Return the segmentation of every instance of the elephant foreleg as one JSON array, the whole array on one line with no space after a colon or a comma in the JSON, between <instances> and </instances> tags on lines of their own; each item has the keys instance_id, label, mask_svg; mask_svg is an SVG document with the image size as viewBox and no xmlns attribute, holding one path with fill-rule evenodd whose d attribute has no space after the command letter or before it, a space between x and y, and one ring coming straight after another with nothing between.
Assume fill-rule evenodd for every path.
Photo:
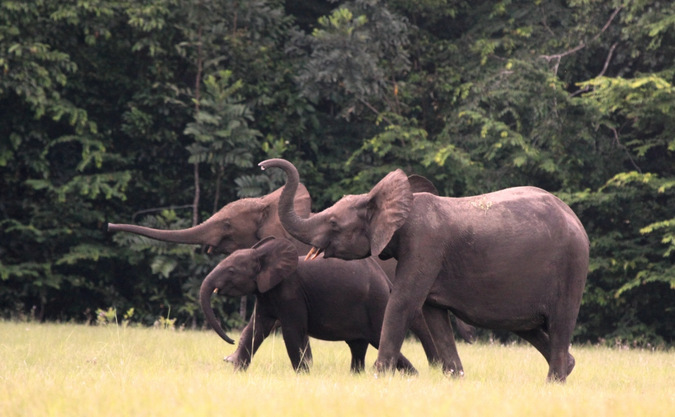
<instances>
[{"instance_id":1,"label":"elephant foreleg","mask_svg":"<svg viewBox=\"0 0 675 417\"><path fill-rule=\"evenodd\" d=\"M442 360L443 372L452 376L459 377L464 375L463 367L459 357L454 337L447 310L435 307L425 304L423 307L423 313L437 347L437 349Z\"/></svg>"},{"instance_id":2,"label":"elephant foreleg","mask_svg":"<svg viewBox=\"0 0 675 417\"><path fill-rule=\"evenodd\" d=\"M264 340L275 328L279 326L279 322L276 319L256 314L245 327L242 332L241 337L236 350L232 354L227 356L224 360L233 364L236 370L246 370L250 364L252 358Z\"/></svg>"}]
</instances>

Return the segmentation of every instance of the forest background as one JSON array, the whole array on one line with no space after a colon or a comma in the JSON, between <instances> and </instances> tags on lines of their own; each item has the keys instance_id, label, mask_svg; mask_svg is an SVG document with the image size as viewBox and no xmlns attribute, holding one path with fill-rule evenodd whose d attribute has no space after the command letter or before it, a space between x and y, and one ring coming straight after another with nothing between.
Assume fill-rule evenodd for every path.
<instances>
[{"instance_id":1,"label":"forest background","mask_svg":"<svg viewBox=\"0 0 675 417\"><path fill-rule=\"evenodd\" d=\"M160 320L187 326L202 326L203 320L197 301L200 282L221 257L207 255L200 247L162 243L121 233L114 236L105 231L107 222L132 223L161 228L183 228L202 221L229 201L266 194L283 184L283 176L261 173L255 164L273 156L294 161L313 199L314 212L327 207L344 194L365 192L395 167L430 178L443 196L466 196L518 185L535 185L553 192L573 207L587 229L591 242L591 265L574 342L650 346L673 346L675 331L675 2L640 0L358 0L352 1L280 0L3 0L0 5L0 318L92 322L107 314L149 325ZM240 300L224 300L217 306L229 326L241 326Z\"/></svg>"}]
</instances>

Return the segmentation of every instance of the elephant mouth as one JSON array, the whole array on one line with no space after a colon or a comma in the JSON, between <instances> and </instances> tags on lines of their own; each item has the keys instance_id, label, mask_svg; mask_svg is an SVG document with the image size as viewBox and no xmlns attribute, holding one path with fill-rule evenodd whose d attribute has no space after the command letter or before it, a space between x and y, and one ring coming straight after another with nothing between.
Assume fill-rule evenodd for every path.
<instances>
[{"instance_id":1,"label":"elephant mouth","mask_svg":"<svg viewBox=\"0 0 675 417\"><path fill-rule=\"evenodd\" d=\"M229 256L232 252L232 250L228 250L225 248L219 245L205 245L205 252L209 255L222 255Z\"/></svg>"},{"instance_id":2,"label":"elephant mouth","mask_svg":"<svg viewBox=\"0 0 675 417\"><path fill-rule=\"evenodd\" d=\"M366 254L360 255L356 255L352 253L347 253L336 251L335 248L330 246L323 248L312 246L312 247L305 257L305 261L309 260L313 260L323 254L324 258L338 258L346 260L350 260L367 258L371 256L370 249Z\"/></svg>"}]
</instances>

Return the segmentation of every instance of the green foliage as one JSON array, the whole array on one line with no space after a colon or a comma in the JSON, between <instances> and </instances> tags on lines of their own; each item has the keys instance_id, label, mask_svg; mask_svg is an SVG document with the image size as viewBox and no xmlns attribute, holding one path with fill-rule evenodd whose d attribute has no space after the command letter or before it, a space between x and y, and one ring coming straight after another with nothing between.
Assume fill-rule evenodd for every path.
<instances>
[{"instance_id":1,"label":"green foliage","mask_svg":"<svg viewBox=\"0 0 675 417\"><path fill-rule=\"evenodd\" d=\"M204 80L204 88L203 95L199 100L194 122L188 122L184 134L194 137L195 141L192 145L188 146L191 156L187 162L196 163L207 162L214 166L233 165L238 168L248 168L253 166L253 153L260 148L256 138L260 136L260 132L247 126L253 121L252 114L249 108L238 101L242 100L236 96L236 92L241 88L241 80L230 84L231 72L221 71L216 74L208 75Z\"/></svg>"},{"instance_id":2,"label":"green foliage","mask_svg":"<svg viewBox=\"0 0 675 417\"><path fill-rule=\"evenodd\" d=\"M330 15L319 18L317 28L305 40L311 52L298 77L304 95L315 102L321 99L327 99L336 103L342 108L341 112L346 118L355 110L354 106L365 106L373 110L373 103L384 102L390 110L396 107L396 97L392 97L396 78L410 67L406 49L407 43L407 26L404 20L392 13L378 1L370 0L361 0L347 3L335 9Z\"/></svg>"}]
</instances>

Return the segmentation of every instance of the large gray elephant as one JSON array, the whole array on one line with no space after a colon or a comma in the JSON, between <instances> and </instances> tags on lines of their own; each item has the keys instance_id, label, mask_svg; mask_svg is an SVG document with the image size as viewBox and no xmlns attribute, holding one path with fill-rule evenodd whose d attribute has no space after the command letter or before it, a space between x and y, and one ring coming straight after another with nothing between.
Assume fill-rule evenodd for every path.
<instances>
[{"instance_id":1,"label":"large gray elephant","mask_svg":"<svg viewBox=\"0 0 675 417\"><path fill-rule=\"evenodd\" d=\"M162 241L177 243L207 245L210 252L228 254L240 249L249 248L263 237L270 236L290 239L295 245L299 253L307 253L310 247L294 238L284 230L278 216L278 205L282 188L258 198L245 198L227 204L211 217L195 227L178 230L164 230L129 224L108 223L108 230L112 232L122 231L141 235ZM251 351L249 347L254 346L252 325L254 321L262 323L255 315L244 328L237 349L224 359L239 369L246 369L255 351ZM420 340L430 363L441 363L438 349L446 349L440 344L434 342L422 315L418 314L410 329ZM293 199L293 205L297 214L302 217L310 217L311 199L304 185L299 183ZM408 180L412 189L429 192L436 192L435 188L425 177L411 176ZM472 341L474 328L458 321L458 329L465 340ZM395 277L396 260L387 260L380 264L390 278ZM268 328L265 335L273 330L275 323L264 323ZM311 349L306 353L311 357Z\"/></svg>"},{"instance_id":2,"label":"large gray elephant","mask_svg":"<svg viewBox=\"0 0 675 417\"><path fill-rule=\"evenodd\" d=\"M397 258L398 262L394 287L387 306L376 367L380 371L391 370L402 345L406 328L415 311L424 306L425 318L435 340L454 348L454 341L440 311L447 308L469 324L490 329L509 330L531 343L548 361L548 381L564 381L575 365L569 346L579 309L589 265L589 240L582 224L572 210L554 195L535 187L519 187L471 197L458 198L440 197L427 193L412 193L404 171L392 171L366 194L345 196L329 208L306 219L297 216L290 203L300 176L294 166L286 160L274 159L261 162L261 168L278 167L287 173L287 181L279 205L279 215L285 229L298 239L313 246L313 252L344 259L358 259L374 255ZM444 349L441 353L445 372L457 374L463 370L456 349Z\"/></svg>"},{"instance_id":3,"label":"large gray elephant","mask_svg":"<svg viewBox=\"0 0 675 417\"><path fill-rule=\"evenodd\" d=\"M229 339L216 317L211 306L211 297L214 291L229 296L256 295L257 319L269 323L280 321L284 342L293 367L297 372L309 370L309 361L305 355L308 347L308 336L331 341L345 340L352 352L351 371L358 373L364 370L366 352L369 344L378 347L383 317L390 291L390 283L386 275L373 258L369 258L348 262L335 259L322 259L307 261L298 258L298 253L293 243L286 239L275 239L271 237L263 240L249 249L237 250L218 264L202 283L200 291L200 303L208 323L225 340ZM395 362L396 368L407 373L417 374L416 368L400 353ZM255 351L265 338L267 326L255 326Z\"/></svg>"}]
</instances>

